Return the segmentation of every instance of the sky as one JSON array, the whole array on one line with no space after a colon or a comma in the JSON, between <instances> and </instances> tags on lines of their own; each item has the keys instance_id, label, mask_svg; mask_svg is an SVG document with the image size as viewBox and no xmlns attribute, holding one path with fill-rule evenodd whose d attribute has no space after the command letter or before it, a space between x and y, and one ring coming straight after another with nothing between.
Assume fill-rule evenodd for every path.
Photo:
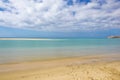
<instances>
[{"instance_id":1,"label":"sky","mask_svg":"<svg viewBox=\"0 0 120 80\"><path fill-rule=\"evenodd\" d=\"M120 35L120 0L0 0L0 37L39 37L62 38L70 37L83 38L104 38L111 35Z\"/></svg>"}]
</instances>

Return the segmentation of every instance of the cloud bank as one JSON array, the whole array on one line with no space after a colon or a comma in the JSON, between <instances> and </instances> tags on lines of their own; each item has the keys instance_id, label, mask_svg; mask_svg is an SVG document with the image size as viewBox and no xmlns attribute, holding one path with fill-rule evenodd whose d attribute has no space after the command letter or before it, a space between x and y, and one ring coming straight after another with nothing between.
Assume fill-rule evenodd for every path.
<instances>
[{"instance_id":1,"label":"cloud bank","mask_svg":"<svg viewBox=\"0 0 120 80\"><path fill-rule=\"evenodd\" d=\"M0 0L0 26L7 27L18 28L23 29L27 29L43 31L84 31L89 30L87 31L102 29L120 28L120 1L118 0Z\"/></svg>"}]
</instances>

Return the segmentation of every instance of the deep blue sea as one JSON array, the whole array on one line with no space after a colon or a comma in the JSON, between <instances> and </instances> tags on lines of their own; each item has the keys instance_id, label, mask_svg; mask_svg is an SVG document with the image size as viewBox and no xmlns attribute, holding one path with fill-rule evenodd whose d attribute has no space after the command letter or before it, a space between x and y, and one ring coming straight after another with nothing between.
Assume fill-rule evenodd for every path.
<instances>
[{"instance_id":1,"label":"deep blue sea","mask_svg":"<svg viewBox=\"0 0 120 80\"><path fill-rule=\"evenodd\" d=\"M49 58L66 57L79 56L88 55L105 54L120 54L120 39L49 39L51 40L47 39L49 40L0 40L0 63L14 62L17 61L28 61L34 59L45 59Z\"/></svg>"}]
</instances>

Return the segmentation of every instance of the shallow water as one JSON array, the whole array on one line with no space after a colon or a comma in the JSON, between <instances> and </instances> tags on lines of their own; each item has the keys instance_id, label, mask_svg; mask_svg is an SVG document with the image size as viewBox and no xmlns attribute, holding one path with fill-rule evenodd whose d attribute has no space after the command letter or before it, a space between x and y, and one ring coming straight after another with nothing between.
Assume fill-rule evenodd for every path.
<instances>
[{"instance_id":1,"label":"shallow water","mask_svg":"<svg viewBox=\"0 0 120 80\"><path fill-rule=\"evenodd\" d=\"M65 57L78 56L85 55L108 54L120 54L120 39L52 39L50 40L0 40L0 63L14 62L19 61L24 61L36 59L55 58L56 57Z\"/></svg>"}]
</instances>

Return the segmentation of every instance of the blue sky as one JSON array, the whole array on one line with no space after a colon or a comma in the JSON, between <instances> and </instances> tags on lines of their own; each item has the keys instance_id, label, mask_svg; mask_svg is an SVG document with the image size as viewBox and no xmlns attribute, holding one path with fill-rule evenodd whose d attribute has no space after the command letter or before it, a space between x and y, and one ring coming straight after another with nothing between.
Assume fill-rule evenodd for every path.
<instances>
[{"instance_id":1,"label":"blue sky","mask_svg":"<svg viewBox=\"0 0 120 80\"><path fill-rule=\"evenodd\" d=\"M64 37L89 38L104 38L111 35L120 35L120 0L1 0L0 3L0 37L50 37L55 38L59 37L66 38Z\"/></svg>"}]
</instances>

